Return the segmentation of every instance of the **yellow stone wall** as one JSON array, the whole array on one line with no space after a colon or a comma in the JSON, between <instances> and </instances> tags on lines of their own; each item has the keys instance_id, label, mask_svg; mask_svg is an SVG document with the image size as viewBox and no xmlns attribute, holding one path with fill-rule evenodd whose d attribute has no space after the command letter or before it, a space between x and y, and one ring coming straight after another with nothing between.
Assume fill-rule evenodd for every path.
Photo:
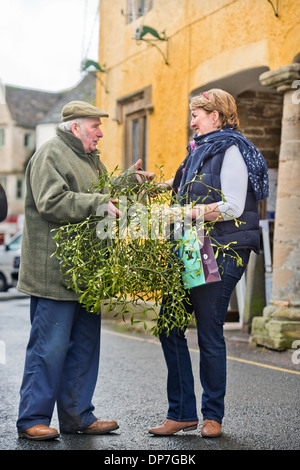
<instances>
[{"instance_id":1,"label":"yellow stone wall","mask_svg":"<svg viewBox=\"0 0 300 470\"><path fill-rule=\"evenodd\" d=\"M164 30L168 39L168 66L155 46L144 42L137 44L133 37L133 23L127 24L121 10L126 11L127 0L100 0L100 21L99 64L106 67L108 73L100 74L97 83L97 105L110 114L110 119L103 119L103 130L104 136L100 145L104 162L110 171L117 165L122 166L123 126L115 121L116 100L126 95L149 85L152 85L152 102L154 109L148 120L148 170L155 171L155 165L163 165L165 176L169 179L185 156L189 118L189 94L197 88L211 81L254 67L265 66L272 70L293 62L295 57L300 51L300 23L299 2L294 0L279 0L279 17L275 17L271 4L266 0L153 0L153 8L145 15L144 24L153 27L160 33ZM157 46L166 54L167 42L156 42ZM140 25L143 18L137 18L136 27ZM273 0L274 7L277 2Z\"/></svg>"}]
</instances>

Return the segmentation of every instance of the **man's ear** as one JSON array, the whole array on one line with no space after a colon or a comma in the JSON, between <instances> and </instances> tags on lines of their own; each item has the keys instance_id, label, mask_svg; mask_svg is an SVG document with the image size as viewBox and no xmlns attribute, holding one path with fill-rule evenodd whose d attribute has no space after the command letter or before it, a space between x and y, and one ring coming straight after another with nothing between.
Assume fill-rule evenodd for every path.
<instances>
[{"instance_id":1,"label":"man's ear","mask_svg":"<svg viewBox=\"0 0 300 470\"><path fill-rule=\"evenodd\" d=\"M79 124L77 122L73 122L71 126L71 131L73 134L75 136L79 138L80 138L81 135L80 128Z\"/></svg>"}]
</instances>

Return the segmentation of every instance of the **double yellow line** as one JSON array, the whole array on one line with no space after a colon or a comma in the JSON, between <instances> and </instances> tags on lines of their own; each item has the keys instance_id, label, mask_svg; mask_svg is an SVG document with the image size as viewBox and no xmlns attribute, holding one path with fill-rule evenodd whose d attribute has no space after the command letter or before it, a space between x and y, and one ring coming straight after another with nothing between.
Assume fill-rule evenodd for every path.
<instances>
[{"instance_id":1,"label":"double yellow line","mask_svg":"<svg viewBox=\"0 0 300 470\"><path fill-rule=\"evenodd\" d=\"M300 375L300 371L293 370L291 369L283 368L262 363L248 360L231 356L227 356L227 359L230 360L256 366L265 368L279 371L293 374L298 375ZM116 332L108 329L103 328L103 331L110 334L127 338L138 341L146 342L151 343L158 345L160 345L159 341L157 340L146 337L129 336L128 334ZM197 352L199 351L196 349L190 348L190 351Z\"/></svg>"}]
</instances>

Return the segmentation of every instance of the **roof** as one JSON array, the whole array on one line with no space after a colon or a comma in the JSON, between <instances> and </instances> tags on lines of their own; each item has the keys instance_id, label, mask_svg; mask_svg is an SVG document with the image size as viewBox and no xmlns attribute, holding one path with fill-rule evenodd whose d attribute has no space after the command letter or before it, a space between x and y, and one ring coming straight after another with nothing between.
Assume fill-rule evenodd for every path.
<instances>
[{"instance_id":1,"label":"roof","mask_svg":"<svg viewBox=\"0 0 300 470\"><path fill-rule=\"evenodd\" d=\"M61 121L61 111L64 105L69 102L75 100L87 101L91 104L95 104L96 96L96 73L88 73L75 87L59 92L49 92L6 85L5 91L6 95L6 102L13 118L19 126L30 128L35 128L37 124L44 123L57 123Z\"/></svg>"},{"instance_id":2,"label":"roof","mask_svg":"<svg viewBox=\"0 0 300 470\"><path fill-rule=\"evenodd\" d=\"M6 102L13 119L16 121L17 125L29 128L35 128L38 122L42 120L46 116L49 111L60 98L60 93L54 93L25 88L22 88L6 85L5 92Z\"/></svg>"},{"instance_id":3,"label":"roof","mask_svg":"<svg viewBox=\"0 0 300 470\"><path fill-rule=\"evenodd\" d=\"M45 117L39 121L39 124L52 123L57 123L61 122L61 112L64 105L71 101L78 100L85 101L95 106L96 98L96 73L88 73L78 85L70 89L66 90L61 94L59 98L49 111Z\"/></svg>"}]
</instances>

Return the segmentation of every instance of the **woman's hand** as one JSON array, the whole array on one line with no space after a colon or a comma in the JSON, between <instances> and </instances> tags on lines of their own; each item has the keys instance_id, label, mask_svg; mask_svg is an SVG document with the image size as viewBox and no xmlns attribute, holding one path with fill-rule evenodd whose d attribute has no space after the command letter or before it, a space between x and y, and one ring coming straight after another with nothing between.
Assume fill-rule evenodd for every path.
<instances>
[{"instance_id":1,"label":"woman's hand","mask_svg":"<svg viewBox=\"0 0 300 470\"><path fill-rule=\"evenodd\" d=\"M154 184L154 185L151 189L151 194L149 194L153 197L156 197L159 193L164 191L167 190L171 190L172 188L173 179L170 179L170 180L162 182L158 182Z\"/></svg>"},{"instance_id":2,"label":"woman's hand","mask_svg":"<svg viewBox=\"0 0 300 470\"><path fill-rule=\"evenodd\" d=\"M209 222L210 221L223 221L223 218L220 211L217 203L212 203L210 204L203 204L195 205L191 210L191 215L192 219L195 219L200 217L204 220Z\"/></svg>"}]
</instances>

